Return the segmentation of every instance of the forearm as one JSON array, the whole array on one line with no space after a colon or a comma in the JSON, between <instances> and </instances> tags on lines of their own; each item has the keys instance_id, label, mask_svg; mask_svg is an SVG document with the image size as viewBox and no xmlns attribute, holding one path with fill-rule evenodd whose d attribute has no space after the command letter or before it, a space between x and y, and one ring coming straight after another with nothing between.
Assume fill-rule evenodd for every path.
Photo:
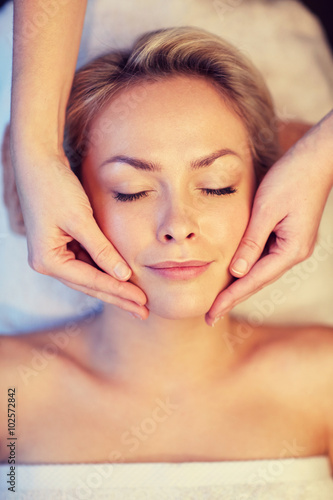
<instances>
[{"instance_id":1,"label":"forearm","mask_svg":"<svg viewBox=\"0 0 333 500\"><path fill-rule=\"evenodd\" d=\"M11 114L12 132L12 146L20 164L20 155L25 155L37 150L56 153L61 151L66 107L76 65L86 6L86 0L54 0L45 2L38 0L14 0L14 40L13 63L12 102Z\"/></svg>"},{"instance_id":2,"label":"forearm","mask_svg":"<svg viewBox=\"0 0 333 500\"><path fill-rule=\"evenodd\" d=\"M333 110L331 110L322 120L313 127L292 147L288 153L294 157L300 165L300 160L304 161L304 168L309 175L310 169L314 178L326 180L325 184L327 185L328 189L331 189L333 185Z\"/></svg>"}]
</instances>

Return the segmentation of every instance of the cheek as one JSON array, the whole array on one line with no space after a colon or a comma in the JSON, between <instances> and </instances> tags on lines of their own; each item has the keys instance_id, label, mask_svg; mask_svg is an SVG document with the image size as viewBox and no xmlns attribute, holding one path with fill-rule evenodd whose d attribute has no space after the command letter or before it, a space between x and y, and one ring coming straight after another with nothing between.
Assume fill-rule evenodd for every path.
<instances>
[{"instance_id":1,"label":"cheek","mask_svg":"<svg viewBox=\"0 0 333 500\"><path fill-rule=\"evenodd\" d=\"M250 217L251 209L251 203L244 199L242 200L237 200L237 203L231 204L225 210L218 213L215 219L215 224L214 233L211 229L210 233L214 235L214 242L220 249L225 257L232 257L235 252L242 237L246 229Z\"/></svg>"},{"instance_id":2,"label":"cheek","mask_svg":"<svg viewBox=\"0 0 333 500\"><path fill-rule=\"evenodd\" d=\"M140 222L132 210L130 214L125 208L119 207L115 207L115 203L105 202L104 205L99 202L99 208L94 208L94 214L100 228L107 238L111 241L113 245L130 266L134 264L136 255L147 245L147 229L145 225Z\"/></svg>"},{"instance_id":3,"label":"cheek","mask_svg":"<svg viewBox=\"0 0 333 500\"><path fill-rule=\"evenodd\" d=\"M256 181L254 173L251 170L251 174L247 180L243 184L242 191L236 204L233 209L229 219L229 227L230 243L232 254L232 258L244 234L250 219L256 188Z\"/></svg>"}]
</instances>

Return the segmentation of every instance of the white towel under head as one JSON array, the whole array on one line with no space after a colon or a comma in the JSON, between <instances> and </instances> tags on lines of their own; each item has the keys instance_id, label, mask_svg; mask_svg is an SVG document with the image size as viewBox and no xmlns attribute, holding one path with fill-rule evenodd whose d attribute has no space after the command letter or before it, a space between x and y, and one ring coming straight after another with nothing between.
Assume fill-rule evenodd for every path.
<instances>
[{"instance_id":1,"label":"white towel under head","mask_svg":"<svg viewBox=\"0 0 333 500\"><path fill-rule=\"evenodd\" d=\"M216 500L333 500L333 482L328 456L315 457L261 460L210 462L160 463L101 464L76 464L22 465L16 466L16 494L7 491L7 482L8 465L0 465L0 497L4 500L14 499L19 500L141 500Z\"/></svg>"}]
</instances>

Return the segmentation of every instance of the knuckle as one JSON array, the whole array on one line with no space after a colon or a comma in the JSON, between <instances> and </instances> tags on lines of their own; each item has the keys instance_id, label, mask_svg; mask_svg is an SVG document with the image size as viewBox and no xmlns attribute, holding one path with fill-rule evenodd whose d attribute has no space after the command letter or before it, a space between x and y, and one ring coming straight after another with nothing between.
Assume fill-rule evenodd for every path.
<instances>
[{"instance_id":1,"label":"knuckle","mask_svg":"<svg viewBox=\"0 0 333 500\"><path fill-rule=\"evenodd\" d=\"M113 305L114 305L125 311L129 311L128 305L126 305L126 304L122 302L124 301L114 299L113 301Z\"/></svg>"},{"instance_id":2,"label":"knuckle","mask_svg":"<svg viewBox=\"0 0 333 500\"><path fill-rule=\"evenodd\" d=\"M110 294L117 296L121 295L124 289L124 284L113 278L111 278L111 287L109 282L106 281L106 275L110 281L110 277L102 271L95 269L94 274L90 280L90 281L86 286L92 291L100 293L109 295Z\"/></svg>"},{"instance_id":3,"label":"knuckle","mask_svg":"<svg viewBox=\"0 0 333 500\"><path fill-rule=\"evenodd\" d=\"M68 225L67 229L70 233L74 230L79 233L83 232L87 226L87 221L86 214L74 212L67 217L67 225Z\"/></svg>"},{"instance_id":4,"label":"knuckle","mask_svg":"<svg viewBox=\"0 0 333 500\"><path fill-rule=\"evenodd\" d=\"M104 262L105 262L109 259L110 255L110 249L108 245L102 245L94 254L94 258L93 256L94 261L98 264Z\"/></svg>"},{"instance_id":5,"label":"knuckle","mask_svg":"<svg viewBox=\"0 0 333 500\"><path fill-rule=\"evenodd\" d=\"M249 274L247 277L247 284L246 288L243 289L241 294L237 297L237 303L240 301L245 300L252 295L257 292L263 289L267 283L264 280L257 277Z\"/></svg>"},{"instance_id":6,"label":"knuckle","mask_svg":"<svg viewBox=\"0 0 333 500\"><path fill-rule=\"evenodd\" d=\"M218 310L227 308L229 310L233 308L235 306L239 299L240 295L240 291L237 287L237 282L235 282L222 292L219 303L218 301L217 304L217 308Z\"/></svg>"},{"instance_id":7,"label":"knuckle","mask_svg":"<svg viewBox=\"0 0 333 500\"><path fill-rule=\"evenodd\" d=\"M299 242L300 243L294 243L293 248L290 252L289 254L293 261L297 263L299 263L305 260L311 256L312 254L312 248Z\"/></svg>"},{"instance_id":8,"label":"knuckle","mask_svg":"<svg viewBox=\"0 0 333 500\"><path fill-rule=\"evenodd\" d=\"M267 283L262 280L253 280L252 284L251 282L251 287L248 293L248 294L253 293L255 293L261 290L265 287Z\"/></svg>"},{"instance_id":9,"label":"knuckle","mask_svg":"<svg viewBox=\"0 0 333 500\"><path fill-rule=\"evenodd\" d=\"M261 249L259 245L252 239L248 238L244 238L242 242L242 244L243 248L249 250L253 253L253 252L257 253L261 253Z\"/></svg>"},{"instance_id":10,"label":"knuckle","mask_svg":"<svg viewBox=\"0 0 333 500\"><path fill-rule=\"evenodd\" d=\"M28 258L28 263L31 268L35 271L41 274L48 274L47 269L46 263L45 263L44 259L41 258L29 253Z\"/></svg>"},{"instance_id":11,"label":"knuckle","mask_svg":"<svg viewBox=\"0 0 333 500\"><path fill-rule=\"evenodd\" d=\"M124 287L125 287L124 283L115 279L113 282L112 289L112 293L113 293L117 295L121 295L124 291Z\"/></svg>"},{"instance_id":12,"label":"knuckle","mask_svg":"<svg viewBox=\"0 0 333 500\"><path fill-rule=\"evenodd\" d=\"M265 197L261 197L255 201L255 210L260 217L263 218L267 218L270 216L271 212L271 205L270 200L269 200Z\"/></svg>"},{"instance_id":13,"label":"knuckle","mask_svg":"<svg viewBox=\"0 0 333 500\"><path fill-rule=\"evenodd\" d=\"M298 252L297 257L298 262L301 262L305 260L310 257L312 253L310 249L308 248L303 248L305 247L301 248L300 248Z\"/></svg>"},{"instance_id":14,"label":"knuckle","mask_svg":"<svg viewBox=\"0 0 333 500\"><path fill-rule=\"evenodd\" d=\"M92 291L99 292L103 292L106 290L101 290L100 282L101 280L101 276L100 273L102 272L97 269L93 269L93 274L86 286L89 289Z\"/></svg>"},{"instance_id":15,"label":"knuckle","mask_svg":"<svg viewBox=\"0 0 333 500\"><path fill-rule=\"evenodd\" d=\"M249 293L250 291L260 289L263 285L263 280L262 280L257 276L253 273L249 273L247 276L247 288L246 293Z\"/></svg>"}]
</instances>

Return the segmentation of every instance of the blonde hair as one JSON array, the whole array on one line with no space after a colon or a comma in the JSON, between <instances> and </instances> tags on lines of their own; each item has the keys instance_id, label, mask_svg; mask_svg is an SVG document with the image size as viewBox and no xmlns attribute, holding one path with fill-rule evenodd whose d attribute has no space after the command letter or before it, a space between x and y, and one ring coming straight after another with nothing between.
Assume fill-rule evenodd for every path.
<instances>
[{"instance_id":1,"label":"blonde hair","mask_svg":"<svg viewBox=\"0 0 333 500\"><path fill-rule=\"evenodd\" d=\"M75 76L67 110L65 140L65 150L74 171L79 168L91 142L90 133L91 124L97 115L121 90L145 81L155 81L177 75L204 77L213 83L216 88L241 118L248 132L255 169L259 180L278 157L279 151L275 114L270 94L260 74L245 56L231 45L217 36L201 29L189 27L163 29L146 33L139 38L129 50L116 50L97 58L78 71Z\"/></svg>"}]
</instances>

